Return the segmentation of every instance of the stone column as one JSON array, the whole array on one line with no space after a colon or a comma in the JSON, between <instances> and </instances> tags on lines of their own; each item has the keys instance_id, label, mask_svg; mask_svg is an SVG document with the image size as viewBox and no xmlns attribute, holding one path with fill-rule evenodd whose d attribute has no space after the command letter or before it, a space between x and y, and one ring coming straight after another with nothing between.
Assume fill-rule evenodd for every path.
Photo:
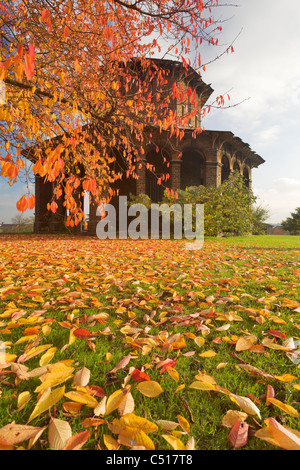
<instances>
[{"instance_id":1,"label":"stone column","mask_svg":"<svg viewBox=\"0 0 300 470\"><path fill-rule=\"evenodd\" d=\"M171 160L170 163L170 188L175 191L180 189L181 187L181 164L182 164L181 160Z\"/></svg>"},{"instance_id":2,"label":"stone column","mask_svg":"<svg viewBox=\"0 0 300 470\"><path fill-rule=\"evenodd\" d=\"M146 194L146 161L145 159L141 159L137 164L136 172L138 176L138 178L136 181L136 195L142 194Z\"/></svg>"},{"instance_id":3,"label":"stone column","mask_svg":"<svg viewBox=\"0 0 300 470\"><path fill-rule=\"evenodd\" d=\"M216 187L220 186L221 182L221 172L222 164L218 162L214 162L208 161L206 163L206 186Z\"/></svg>"}]
</instances>

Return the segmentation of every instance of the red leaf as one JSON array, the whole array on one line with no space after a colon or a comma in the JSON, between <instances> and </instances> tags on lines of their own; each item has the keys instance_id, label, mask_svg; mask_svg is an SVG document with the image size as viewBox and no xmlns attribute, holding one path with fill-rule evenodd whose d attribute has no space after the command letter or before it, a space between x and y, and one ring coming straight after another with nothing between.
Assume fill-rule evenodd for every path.
<instances>
[{"instance_id":1,"label":"red leaf","mask_svg":"<svg viewBox=\"0 0 300 470\"><path fill-rule=\"evenodd\" d=\"M50 209L54 214L56 211L58 206L56 202L54 201L52 201L50 205Z\"/></svg>"},{"instance_id":2,"label":"red leaf","mask_svg":"<svg viewBox=\"0 0 300 470\"><path fill-rule=\"evenodd\" d=\"M29 55L31 63L33 64L35 56L34 48L32 44L30 42L29 47Z\"/></svg>"},{"instance_id":3,"label":"red leaf","mask_svg":"<svg viewBox=\"0 0 300 470\"><path fill-rule=\"evenodd\" d=\"M28 203L26 197L25 199L25 195L23 195L21 199L17 202L16 206L18 211L25 212L28 207Z\"/></svg>"},{"instance_id":4,"label":"red leaf","mask_svg":"<svg viewBox=\"0 0 300 470\"><path fill-rule=\"evenodd\" d=\"M249 426L246 422L237 420L236 421L230 432L228 436L228 439L230 443L234 449L237 449L246 445L247 444L248 436L248 430Z\"/></svg>"},{"instance_id":5,"label":"red leaf","mask_svg":"<svg viewBox=\"0 0 300 470\"><path fill-rule=\"evenodd\" d=\"M88 389L92 391L92 395L94 396L101 397L105 397L106 395L105 391L100 386L94 385L90 385Z\"/></svg>"},{"instance_id":6,"label":"red leaf","mask_svg":"<svg viewBox=\"0 0 300 470\"><path fill-rule=\"evenodd\" d=\"M283 339L286 339L287 338L285 334L279 331L275 330L268 330L270 331L266 332L272 336Z\"/></svg>"},{"instance_id":7,"label":"red leaf","mask_svg":"<svg viewBox=\"0 0 300 470\"><path fill-rule=\"evenodd\" d=\"M33 209L35 206L35 197L32 193L31 197L27 198L28 207L29 209Z\"/></svg>"},{"instance_id":8,"label":"red leaf","mask_svg":"<svg viewBox=\"0 0 300 470\"><path fill-rule=\"evenodd\" d=\"M132 356L130 354L126 356L110 371L109 372L109 373L113 373L120 369L123 369L129 362Z\"/></svg>"},{"instance_id":9,"label":"red leaf","mask_svg":"<svg viewBox=\"0 0 300 470\"><path fill-rule=\"evenodd\" d=\"M90 435L90 430L86 430L78 433L73 436L68 440L66 446L65 444L64 450L79 450L85 443L88 439Z\"/></svg>"},{"instance_id":10,"label":"red leaf","mask_svg":"<svg viewBox=\"0 0 300 470\"><path fill-rule=\"evenodd\" d=\"M87 330L82 328L80 329L76 329L73 333L75 337L80 338L89 338L93 335Z\"/></svg>"},{"instance_id":11,"label":"red leaf","mask_svg":"<svg viewBox=\"0 0 300 470\"><path fill-rule=\"evenodd\" d=\"M148 380L150 380L150 377L145 373L137 369L135 369L130 377L134 380L138 382L142 382Z\"/></svg>"},{"instance_id":12,"label":"red leaf","mask_svg":"<svg viewBox=\"0 0 300 470\"><path fill-rule=\"evenodd\" d=\"M48 9L44 9L42 12L42 15L41 16L43 21L47 21L49 19L50 15L50 13Z\"/></svg>"},{"instance_id":13,"label":"red leaf","mask_svg":"<svg viewBox=\"0 0 300 470\"><path fill-rule=\"evenodd\" d=\"M271 385L267 385L266 402L266 404L269 406L270 405L269 398L273 398L275 397L275 393L274 389Z\"/></svg>"},{"instance_id":14,"label":"red leaf","mask_svg":"<svg viewBox=\"0 0 300 470\"><path fill-rule=\"evenodd\" d=\"M21 44L20 43L17 47L17 51L20 58L22 57L23 53L23 45Z\"/></svg>"},{"instance_id":15,"label":"red leaf","mask_svg":"<svg viewBox=\"0 0 300 470\"><path fill-rule=\"evenodd\" d=\"M167 369L169 367L173 367L173 369L176 365L177 360L173 360L169 359L171 360L166 360L166 362L162 367L160 373L160 374L164 373Z\"/></svg>"}]
</instances>

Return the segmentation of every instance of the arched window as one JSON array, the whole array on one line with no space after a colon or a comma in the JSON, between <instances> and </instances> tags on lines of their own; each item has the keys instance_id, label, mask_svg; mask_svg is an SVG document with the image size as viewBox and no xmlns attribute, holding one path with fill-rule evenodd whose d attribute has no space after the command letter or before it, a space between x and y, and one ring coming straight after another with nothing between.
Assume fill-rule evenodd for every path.
<instances>
[{"instance_id":1,"label":"arched window","mask_svg":"<svg viewBox=\"0 0 300 470\"><path fill-rule=\"evenodd\" d=\"M223 155L221 162L222 163L221 176L221 183L222 183L229 178L230 174L230 165L228 157L225 155Z\"/></svg>"},{"instance_id":2,"label":"arched window","mask_svg":"<svg viewBox=\"0 0 300 470\"><path fill-rule=\"evenodd\" d=\"M204 187L206 183L205 172L205 158L198 152L192 149L190 150L185 150L182 155L181 160L182 161L181 168L181 189L185 190L187 186L188 187L193 186L198 186L203 185Z\"/></svg>"},{"instance_id":3,"label":"arched window","mask_svg":"<svg viewBox=\"0 0 300 470\"><path fill-rule=\"evenodd\" d=\"M233 167L234 172L238 171L240 174L241 169L240 171L240 166L238 162L236 160Z\"/></svg>"},{"instance_id":4,"label":"arched window","mask_svg":"<svg viewBox=\"0 0 300 470\"><path fill-rule=\"evenodd\" d=\"M250 186L250 176L249 171L247 167L245 167L243 171L243 177L246 187L249 188Z\"/></svg>"},{"instance_id":5,"label":"arched window","mask_svg":"<svg viewBox=\"0 0 300 470\"><path fill-rule=\"evenodd\" d=\"M169 162L170 160L168 152L164 149L158 149L154 146L147 152L146 161L148 164L146 170L145 180L146 186L146 193L152 201L157 203L162 201L165 188L169 186L169 180L166 180L166 175L170 173Z\"/></svg>"}]
</instances>

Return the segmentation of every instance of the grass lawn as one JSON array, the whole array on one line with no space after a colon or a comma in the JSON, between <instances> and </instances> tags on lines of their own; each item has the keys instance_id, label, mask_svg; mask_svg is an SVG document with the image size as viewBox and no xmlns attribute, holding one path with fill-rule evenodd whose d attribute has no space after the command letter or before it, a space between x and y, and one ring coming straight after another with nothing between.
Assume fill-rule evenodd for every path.
<instances>
[{"instance_id":1,"label":"grass lawn","mask_svg":"<svg viewBox=\"0 0 300 470\"><path fill-rule=\"evenodd\" d=\"M274 236L233 237L221 239L207 239L200 251L186 251L184 241L118 240L101 241L96 238L62 236L0 235L0 284L0 434L0 448L47 449L51 448L114 449L143 448L161 450L230 450L234 446L243 450L270 450L282 448L300 448L299 425L300 399L300 329L300 237Z\"/></svg>"}]
</instances>

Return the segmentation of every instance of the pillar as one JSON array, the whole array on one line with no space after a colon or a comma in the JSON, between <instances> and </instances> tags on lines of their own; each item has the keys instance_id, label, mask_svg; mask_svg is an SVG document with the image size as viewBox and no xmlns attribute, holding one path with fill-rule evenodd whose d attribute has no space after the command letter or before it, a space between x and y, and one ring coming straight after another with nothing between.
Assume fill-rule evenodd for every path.
<instances>
[{"instance_id":1,"label":"pillar","mask_svg":"<svg viewBox=\"0 0 300 470\"><path fill-rule=\"evenodd\" d=\"M170 163L170 188L175 191L180 189L181 187L181 164L182 164L181 160L171 160Z\"/></svg>"},{"instance_id":2,"label":"pillar","mask_svg":"<svg viewBox=\"0 0 300 470\"><path fill-rule=\"evenodd\" d=\"M221 172L222 164L218 162L214 162L208 161L206 163L206 186L216 187L220 186L221 182Z\"/></svg>"}]
</instances>

